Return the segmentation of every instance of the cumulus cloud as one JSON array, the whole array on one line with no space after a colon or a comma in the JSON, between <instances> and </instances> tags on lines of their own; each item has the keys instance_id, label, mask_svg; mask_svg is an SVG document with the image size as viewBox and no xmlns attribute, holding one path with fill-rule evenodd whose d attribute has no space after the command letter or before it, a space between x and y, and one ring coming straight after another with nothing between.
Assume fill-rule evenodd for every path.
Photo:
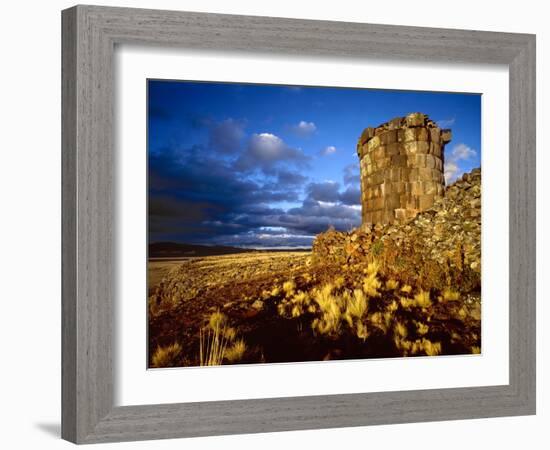
<instances>
[{"instance_id":1,"label":"cumulus cloud","mask_svg":"<svg viewBox=\"0 0 550 450\"><path fill-rule=\"evenodd\" d=\"M290 147L279 137L270 133L262 133L258 134L253 134L249 140L246 150L235 162L235 169L241 171L248 171L260 169L266 173L271 172L282 163L290 163L296 165L302 166L306 165L309 158L304 154L302 150Z\"/></svg>"},{"instance_id":2,"label":"cumulus cloud","mask_svg":"<svg viewBox=\"0 0 550 450\"><path fill-rule=\"evenodd\" d=\"M359 205L358 169L355 165L344 170L344 188L340 182L329 180L308 182L307 171L309 159L301 150L290 147L279 137L271 133L252 134L248 139L239 134L243 123L228 119L222 122L204 125L210 134L207 143L184 148L168 147L149 153L149 242L169 241L207 244L234 245L259 248L310 246L315 235L332 226L339 230L348 230L361 224L361 209ZM234 144L225 146L215 140L227 135Z\"/></svg>"},{"instance_id":3,"label":"cumulus cloud","mask_svg":"<svg viewBox=\"0 0 550 450\"><path fill-rule=\"evenodd\" d=\"M360 205L361 193L359 186L354 185L352 186L348 186L346 190L339 194L339 199L343 204L348 205Z\"/></svg>"},{"instance_id":4,"label":"cumulus cloud","mask_svg":"<svg viewBox=\"0 0 550 450\"><path fill-rule=\"evenodd\" d=\"M337 150L335 146L328 146L326 147L320 151L320 155L322 156L326 156L334 154Z\"/></svg>"},{"instance_id":5,"label":"cumulus cloud","mask_svg":"<svg viewBox=\"0 0 550 450\"><path fill-rule=\"evenodd\" d=\"M348 164L345 168L344 166L344 171L343 176L344 184L348 185L353 184L358 184L360 181L360 172L359 165L358 163Z\"/></svg>"},{"instance_id":6,"label":"cumulus cloud","mask_svg":"<svg viewBox=\"0 0 550 450\"><path fill-rule=\"evenodd\" d=\"M445 157L444 174L446 183L449 184L453 182L464 173L461 163L463 161L467 161L472 159L478 154L475 150L463 143L459 143L453 147L449 152L446 152Z\"/></svg>"},{"instance_id":7,"label":"cumulus cloud","mask_svg":"<svg viewBox=\"0 0 550 450\"><path fill-rule=\"evenodd\" d=\"M308 136L314 133L317 129L315 123L302 120L297 124L292 126L291 128L294 133L299 136L304 137Z\"/></svg>"},{"instance_id":8,"label":"cumulus cloud","mask_svg":"<svg viewBox=\"0 0 550 450\"><path fill-rule=\"evenodd\" d=\"M215 123L210 126L209 146L214 149L226 154L234 154L240 149L242 141L245 136L244 127L244 122L229 118L217 123Z\"/></svg>"},{"instance_id":9,"label":"cumulus cloud","mask_svg":"<svg viewBox=\"0 0 550 450\"><path fill-rule=\"evenodd\" d=\"M309 198L316 201L331 202L336 202L339 197L339 183L332 181L326 181L324 182L314 182L307 185L306 190Z\"/></svg>"},{"instance_id":10,"label":"cumulus cloud","mask_svg":"<svg viewBox=\"0 0 550 450\"><path fill-rule=\"evenodd\" d=\"M477 153L476 151L465 144L461 143L456 145L451 149L450 155L451 158L456 161L469 159L475 156Z\"/></svg>"}]
</instances>

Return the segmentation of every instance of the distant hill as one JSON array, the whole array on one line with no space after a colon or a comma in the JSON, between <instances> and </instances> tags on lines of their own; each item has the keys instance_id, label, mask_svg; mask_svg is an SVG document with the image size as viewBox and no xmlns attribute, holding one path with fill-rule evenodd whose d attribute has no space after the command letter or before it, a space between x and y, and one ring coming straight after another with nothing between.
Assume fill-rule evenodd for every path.
<instances>
[{"instance_id":1,"label":"distant hill","mask_svg":"<svg viewBox=\"0 0 550 450\"><path fill-rule=\"evenodd\" d=\"M256 250L227 246L215 246L191 244L168 242L157 242L149 245L149 257L151 258L168 257L203 256L209 256L250 252L255 251Z\"/></svg>"},{"instance_id":2,"label":"distant hill","mask_svg":"<svg viewBox=\"0 0 550 450\"><path fill-rule=\"evenodd\" d=\"M149 244L149 258L165 258L214 256L219 255L256 252L286 252L291 251L296 252L307 251L311 251L311 248L274 248L264 249L242 248L229 246L213 245L214 246L206 245L166 242L156 242Z\"/></svg>"}]
</instances>

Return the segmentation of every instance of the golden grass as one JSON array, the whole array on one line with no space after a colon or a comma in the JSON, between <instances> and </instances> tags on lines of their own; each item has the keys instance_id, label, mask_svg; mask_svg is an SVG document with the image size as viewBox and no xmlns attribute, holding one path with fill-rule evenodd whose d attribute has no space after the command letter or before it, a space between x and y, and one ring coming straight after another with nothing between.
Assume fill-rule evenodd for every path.
<instances>
[{"instance_id":1,"label":"golden grass","mask_svg":"<svg viewBox=\"0 0 550 450\"><path fill-rule=\"evenodd\" d=\"M405 324L401 322L396 322L394 328L394 330L395 334L401 338L406 338L408 334L407 328Z\"/></svg>"},{"instance_id":2,"label":"golden grass","mask_svg":"<svg viewBox=\"0 0 550 450\"><path fill-rule=\"evenodd\" d=\"M199 331L199 362L200 366L214 366L221 365L223 361L225 351L228 341L224 333L224 329L217 328L213 330L209 328L203 330L202 327Z\"/></svg>"},{"instance_id":3,"label":"golden grass","mask_svg":"<svg viewBox=\"0 0 550 450\"><path fill-rule=\"evenodd\" d=\"M432 304L430 297L429 292L425 291L421 291L415 295L414 298L416 306L424 308L430 307Z\"/></svg>"},{"instance_id":4,"label":"golden grass","mask_svg":"<svg viewBox=\"0 0 550 450\"><path fill-rule=\"evenodd\" d=\"M378 290L381 286L381 283L377 277L379 266L377 262L371 262L365 271L367 276L363 280L363 289L366 295L372 297L379 296Z\"/></svg>"},{"instance_id":5,"label":"golden grass","mask_svg":"<svg viewBox=\"0 0 550 450\"><path fill-rule=\"evenodd\" d=\"M314 289L312 293L313 300L317 303L321 316L313 320L312 325L313 330L318 332L321 334L336 334L340 326L340 318L342 313L341 306L341 298L337 296L332 296L333 285L329 283L318 289Z\"/></svg>"},{"instance_id":6,"label":"golden grass","mask_svg":"<svg viewBox=\"0 0 550 450\"><path fill-rule=\"evenodd\" d=\"M449 288L445 288L442 293L440 297L441 301L458 301L460 298L460 293Z\"/></svg>"},{"instance_id":7,"label":"golden grass","mask_svg":"<svg viewBox=\"0 0 550 450\"><path fill-rule=\"evenodd\" d=\"M409 285L404 285L403 287L402 285L401 292L406 293L407 293L407 294L412 292L412 287Z\"/></svg>"},{"instance_id":8,"label":"golden grass","mask_svg":"<svg viewBox=\"0 0 550 450\"><path fill-rule=\"evenodd\" d=\"M243 339L239 339L233 343L230 347L226 348L224 355L227 360L232 363L236 362L241 360L245 353L247 348L245 341Z\"/></svg>"},{"instance_id":9,"label":"golden grass","mask_svg":"<svg viewBox=\"0 0 550 450\"><path fill-rule=\"evenodd\" d=\"M294 294L296 287L295 281L291 280L283 283L283 288L282 286L283 292L284 292L286 297L290 297Z\"/></svg>"},{"instance_id":10,"label":"golden grass","mask_svg":"<svg viewBox=\"0 0 550 450\"><path fill-rule=\"evenodd\" d=\"M414 322L416 326L416 330L419 335L424 335L428 333L429 331L429 327L428 325L418 321L414 321Z\"/></svg>"},{"instance_id":11,"label":"golden grass","mask_svg":"<svg viewBox=\"0 0 550 450\"><path fill-rule=\"evenodd\" d=\"M172 364L174 360L180 353L182 349L179 343L176 342L166 347L157 346L156 350L152 357L152 366L156 368L168 367Z\"/></svg>"}]
</instances>

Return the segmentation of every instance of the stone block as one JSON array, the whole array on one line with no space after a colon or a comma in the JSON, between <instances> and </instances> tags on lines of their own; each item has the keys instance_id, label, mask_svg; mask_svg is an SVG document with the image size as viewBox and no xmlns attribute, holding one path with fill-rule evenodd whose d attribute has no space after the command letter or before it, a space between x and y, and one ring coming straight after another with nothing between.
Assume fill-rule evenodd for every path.
<instances>
[{"instance_id":1,"label":"stone block","mask_svg":"<svg viewBox=\"0 0 550 450\"><path fill-rule=\"evenodd\" d=\"M419 153L421 154L416 154L414 157L415 163L415 167L422 168L426 167L426 157L427 155L423 153Z\"/></svg>"},{"instance_id":2,"label":"stone block","mask_svg":"<svg viewBox=\"0 0 550 450\"><path fill-rule=\"evenodd\" d=\"M382 211L377 210L372 212L372 222L375 223L380 223L382 220Z\"/></svg>"},{"instance_id":3,"label":"stone block","mask_svg":"<svg viewBox=\"0 0 550 450\"><path fill-rule=\"evenodd\" d=\"M406 182L400 181L398 182L393 182L392 185L392 192L400 194L402 194L406 192Z\"/></svg>"},{"instance_id":4,"label":"stone block","mask_svg":"<svg viewBox=\"0 0 550 450\"><path fill-rule=\"evenodd\" d=\"M424 162L425 167L432 169L436 168L436 159L433 155L427 154L429 155L423 155L425 159L425 164Z\"/></svg>"},{"instance_id":5,"label":"stone block","mask_svg":"<svg viewBox=\"0 0 550 450\"><path fill-rule=\"evenodd\" d=\"M401 207L403 207L403 206L407 209L416 209L416 196L410 195L412 194L408 194L403 197L405 198L400 198Z\"/></svg>"},{"instance_id":6,"label":"stone block","mask_svg":"<svg viewBox=\"0 0 550 450\"><path fill-rule=\"evenodd\" d=\"M381 134L380 137L381 142L385 145L392 144L397 142L397 130L395 129L391 129L393 130L388 130Z\"/></svg>"},{"instance_id":7,"label":"stone block","mask_svg":"<svg viewBox=\"0 0 550 450\"><path fill-rule=\"evenodd\" d=\"M430 142L430 144L429 149L427 153L432 155L435 156L440 157L441 155L441 145L433 142Z\"/></svg>"},{"instance_id":8,"label":"stone block","mask_svg":"<svg viewBox=\"0 0 550 450\"><path fill-rule=\"evenodd\" d=\"M407 210L403 208L398 208L394 210L394 215L395 219L399 221L403 221L407 219Z\"/></svg>"},{"instance_id":9,"label":"stone block","mask_svg":"<svg viewBox=\"0 0 550 450\"><path fill-rule=\"evenodd\" d=\"M397 142L401 143L405 141L405 129L401 128L397 130Z\"/></svg>"},{"instance_id":10,"label":"stone block","mask_svg":"<svg viewBox=\"0 0 550 450\"><path fill-rule=\"evenodd\" d=\"M390 181L393 182L397 182L402 181L403 177L405 176L405 172L400 168L395 167L390 169L391 174L390 177Z\"/></svg>"},{"instance_id":11,"label":"stone block","mask_svg":"<svg viewBox=\"0 0 550 450\"><path fill-rule=\"evenodd\" d=\"M445 129L441 131L441 141L445 144L446 144L452 140L452 133L450 129Z\"/></svg>"},{"instance_id":12,"label":"stone block","mask_svg":"<svg viewBox=\"0 0 550 450\"><path fill-rule=\"evenodd\" d=\"M398 117L393 119L388 122L388 129L393 130L395 130L401 128L402 122L402 118Z\"/></svg>"},{"instance_id":13,"label":"stone block","mask_svg":"<svg viewBox=\"0 0 550 450\"><path fill-rule=\"evenodd\" d=\"M359 139L360 144L364 144L374 136L374 128L370 127L364 129L360 137L360 141Z\"/></svg>"},{"instance_id":14,"label":"stone block","mask_svg":"<svg viewBox=\"0 0 550 450\"><path fill-rule=\"evenodd\" d=\"M426 181L428 182L423 182L423 186L424 194L434 195L438 195L438 192L437 187L441 185L438 182L434 181Z\"/></svg>"},{"instance_id":15,"label":"stone block","mask_svg":"<svg viewBox=\"0 0 550 450\"><path fill-rule=\"evenodd\" d=\"M419 127L424 125L425 124L426 116L422 113L417 113L419 112L415 113L412 113L406 116L405 120L408 127Z\"/></svg>"},{"instance_id":16,"label":"stone block","mask_svg":"<svg viewBox=\"0 0 550 450\"><path fill-rule=\"evenodd\" d=\"M379 161L384 158L386 157L386 147L383 145L379 145L381 146L376 147L371 154L373 159L377 161Z\"/></svg>"},{"instance_id":17,"label":"stone block","mask_svg":"<svg viewBox=\"0 0 550 450\"><path fill-rule=\"evenodd\" d=\"M397 143L390 143L386 145L386 155L389 156L393 156L398 155L402 153L402 145L396 142Z\"/></svg>"},{"instance_id":18,"label":"stone block","mask_svg":"<svg viewBox=\"0 0 550 450\"><path fill-rule=\"evenodd\" d=\"M412 195L417 196L422 195L424 194L424 190L423 183L420 181L415 181L410 183L411 185L411 191Z\"/></svg>"},{"instance_id":19,"label":"stone block","mask_svg":"<svg viewBox=\"0 0 550 450\"><path fill-rule=\"evenodd\" d=\"M383 214L383 217L382 222L385 223L393 223L395 219L394 214L394 210L392 209L388 210L385 210Z\"/></svg>"},{"instance_id":20,"label":"stone block","mask_svg":"<svg viewBox=\"0 0 550 450\"><path fill-rule=\"evenodd\" d=\"M433 205L435 197L433 194L424 194L426 195L422 195L418 196L417 200L418 204L418 209L423 210L430 208Z\"/></svg>"},{"instance_id":21,"label":"stone block","mask_svg":"<svg viewBox=\"0 0 550 450\"><path fill-rule=\"evenodd\" d=\"M435 179L433 173L433 169L425 168L418 168L418 179L421 181L431 181Z\"/></svg>"},{"instance_id":22,"label":"stone block","mask_svg":"<svg viewBox=\"0 0 550 450\"><path fill-rule=\"evenodd\" d=\"M403 144L403 146L407 155L426 154L429 152L430 147L430 143L426 141L415 141L411 142L407 142Z\"/></svg>"},{"instance_id":23,"label":"stone block","mask_svg":"<svg viewBox=\"0 0 550 450\"><path fill-rule=\"evenodd\" d=\"M400 205L400 199L399 194L395 193L388 193L384 198L384 207L386 210L390 209L392 210L399 207Z\"/></svg>"},{"instance_id":24,"label":"stone block","mask_svg":"<svg viewBox=\"0 0 550 450\"><path fill-rule=\"evenodd\" d=\"M416 140L416 130L413 128L407 128L403 129L403 142L408 143L417 141Z\"/></svg>"},{"instance_id":25,"label":"stone block","mask_svg":"<svg viewBox=\"0 0 550 450\"><path fill-rule=\"evenodd\" d=\"M399 155L393 155L391 158L391 163L392 167L408 167L408 160L409 158L405 155L397 154Z\"/></svg>"},{"instance_id":26,"label":"stone block","mask_svg":"<svg viewBox=\"0 0 550 450\"><path fill-rule=\"evenodd\" d=\"M415 129L416 139L418 141L428 141L430 140L429 137L430 136L427 128L421 127Z\"/></svg>"},{"instance_id":27,"label":"stone block","mask_svg":"<svg viewBox=\"0 0 550 450\"><path fill-rule=\"evenodd\" d=\"M432 128L429 130L430 134L430 139L432 143L439 144L440 142L440 135L441 131L440 129L436 127L437 128Z\"/></svg>"},{"instance_id":28,"label":"stone block","mask_svg":"<svg viewBox=\"0 0 550 450\"><path fill-rule=\"evenodd\" d=\"M370 152L376 149L380 144L380 140L379 136L374 136L374 137L370 139L367 143L367 147L369 152Z\"/></svg>"}]
</instances>

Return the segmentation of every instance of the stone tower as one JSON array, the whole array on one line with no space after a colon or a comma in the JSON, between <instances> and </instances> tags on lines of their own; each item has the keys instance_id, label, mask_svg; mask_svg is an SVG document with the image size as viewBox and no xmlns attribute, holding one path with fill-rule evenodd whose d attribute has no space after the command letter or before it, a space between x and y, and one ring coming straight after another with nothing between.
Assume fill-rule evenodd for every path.
<instances>
[{"instance_id":1,"label":"stone tower","mask_svg":"<svg viewBox=\"0 0 550 450\"><path fill-rule=\"evenodd\" d=\"M398 117L375 128L366 128L359 139L357 150L360 161L361 191L362 197L362 224L388 223L414 217L418 212L427 209L434 203L435 199L444 195L444 147L451 139L451 131L441 129L423 113L413 113L403 117Z\"/></svg>"}]
</instances>

